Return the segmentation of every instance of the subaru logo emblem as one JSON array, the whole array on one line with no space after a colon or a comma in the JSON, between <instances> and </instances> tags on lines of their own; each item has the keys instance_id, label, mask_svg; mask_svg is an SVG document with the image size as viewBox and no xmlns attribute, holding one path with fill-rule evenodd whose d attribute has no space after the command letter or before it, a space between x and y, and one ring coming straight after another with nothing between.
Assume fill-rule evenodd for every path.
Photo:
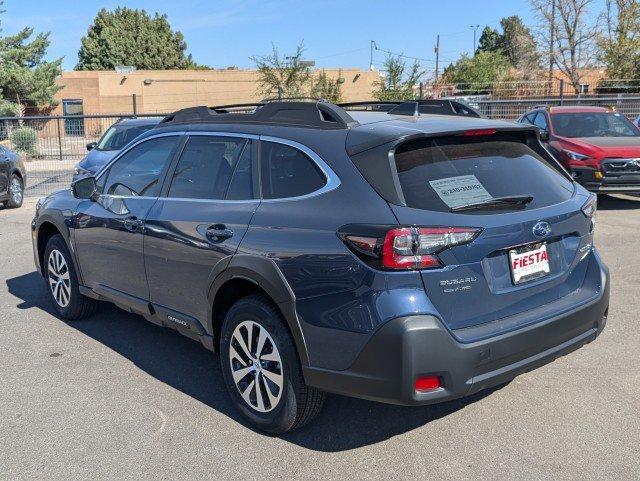
<instances>
[{"instance_id":1,"label":"subaru logo emblem","mask_svg":"<svg viewBox=\"0 0 640 481\"><path fill-rule=\"evenodd\" d=\"M540 221L534 225L532 230L534 235L538 238L544 238L550 235L552 230L549 223L544 221Z\"/></svg>"}]
</instances>

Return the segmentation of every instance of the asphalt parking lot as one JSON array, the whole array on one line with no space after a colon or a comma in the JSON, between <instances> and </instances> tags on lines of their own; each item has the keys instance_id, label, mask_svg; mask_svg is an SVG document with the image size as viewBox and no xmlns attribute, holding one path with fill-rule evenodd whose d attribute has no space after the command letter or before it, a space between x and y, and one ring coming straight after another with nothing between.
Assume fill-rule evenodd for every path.
<instances>
[{"instance_id":1,"label":"asphalt parking lot","mask_svg":"<svg viewBox=\"0 0 640 481\"><path fill-rule=\"evenodd\" d=\"M278 439L250 430L232 409L223 385L216 357L196 343L107 304L89 320L66 323L53 315L41 276L34 271L29 228L35 202L29 199L20 210L0 210L0 479L84 480L89 479L414 479L640 479L640 263L638 241L640 230L640 200L606 197L600 200L596 243L612 273L611 305L607 329L594 343L537 370L521 376L506 386L467 399L430 407L404 408L329 395L322 414L312 425Z\"/></svg>"}]
</instances>

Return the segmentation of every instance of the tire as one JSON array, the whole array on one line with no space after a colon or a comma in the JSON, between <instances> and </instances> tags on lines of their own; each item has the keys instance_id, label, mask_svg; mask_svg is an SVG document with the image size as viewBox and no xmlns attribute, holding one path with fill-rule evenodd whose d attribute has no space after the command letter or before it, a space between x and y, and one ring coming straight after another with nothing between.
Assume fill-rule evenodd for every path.
<instances>
[{"instance_id":1,"label":"tire","mask_svg":"<svg viewBox=\"0 0 640 481\"><path fill-rule=\"evenodd\" d=\"M24 195L24 184L22 179L18 175L14 174L10 177L9 190L9 197L5 204L9 208L18 208L22 206Z\"/></svg>"},{"instance_id":2,"label":"tire","mask_svg":"<svg viewBox=\"0 0 640 481\"><path fill-rule=\"evenodd\" d=\"M305 384L299 359L293 338L285 322L273 304L262 295L251 295L236 302L227 313L222 327L220 353L224 381L233 403L240 413L256 428L271 434L282 434L305 425L320 412L324 399L324 393ZM266 333L261 351L260 361L256 362L260 334ZM252 362L246 354L246 350L239 342L239 336L251 352ZM249 327L251 328L253 342L248 342ZM258 390L262 395L262 407L258 399ZM280 379L280 388L276 383ZM245 398L241 393L242 389L245 393Z\"/></svg>"},{"instance_id":3,"label":"tire","mask_svg":"<svg viewBox=\"0 0 640 481\"><path fill-rule=\"evenodd\" d=\"M68 320L79 320L92 314L98 305L97 301L85 296L80 293L78 280L72 258L63 237L59 234L51 237L46 246L43 260L45 277L47 284L47 290L54 307L61 318Z\"/></svg>"}]
</instances>

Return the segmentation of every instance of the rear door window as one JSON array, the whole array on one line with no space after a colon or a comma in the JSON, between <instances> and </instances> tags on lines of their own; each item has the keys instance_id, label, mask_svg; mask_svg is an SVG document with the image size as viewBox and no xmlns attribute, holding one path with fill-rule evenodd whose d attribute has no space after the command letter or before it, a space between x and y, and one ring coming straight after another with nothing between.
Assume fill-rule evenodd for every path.
<instances>
[{"instance_id":1,"label":"rear door window","mask_svg":"<svg viewBox=\"0 0 640 481\"><path fill-rule=\"evenodd\" d=\"M260 158L261 166L262 196L266 199L289 198L302 196L320 190L326 183L326 178L317 165L303 152L291 146L272 142L262 141L261 146L261 154Z\"/></svg>"},{"instance_id":2,"label":"rear door window","mask_svg":"<svg viewBox=\"0 0 640 481\"><path fill-rule=\"evenodd\" d=\"M573 184L516 137L502 135L495 139L466 139L459 137L424 139L408 142L397 148L394 156L396 168L402 192L407 206L420 209L448 212L453 208L479 202L490 201L500 198L533 197L525 206L512 207L531 209L542 207L562 202L570 198L573 192ZM483 209L471 211L475 213L483 213ZM491 208L485 212L495 212Z\"/></svg>"},{"instance_id":3,"label":"rear door window","mask_svg":"<svg viewBox=\"0 0 640 481\"><path fill-rule=\"evenodd\" d=\"M245 138L222 137L205 135L190 137L182 153L171 180L168 197L213 200L219 200L224 198L236 166L248 142Z\"/></svg>"}]
</instances>

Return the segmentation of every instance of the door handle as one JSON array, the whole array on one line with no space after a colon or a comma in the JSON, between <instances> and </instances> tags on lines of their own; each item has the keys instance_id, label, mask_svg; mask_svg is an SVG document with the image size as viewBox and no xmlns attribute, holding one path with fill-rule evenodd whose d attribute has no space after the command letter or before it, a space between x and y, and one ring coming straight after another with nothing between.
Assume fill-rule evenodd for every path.
<instances>
[{"instance_id":1,"label":"door handle","mask_svg":"<svg viewBox=\"0 0 640 481\"><path fill-rule=\"evenodd\" d=\"M135 231L143 226L143 221L139 219L135 216L130 216L132 217L128 217L123 220L123 224L125 228L126 229L130 231Z\"/></svg>"},{"instance_id":2,"label":"door handle","mask_svg":"<svg viewBox=\"0 0 640 481\"><path fill-rule=\"evenodd\" d=\"M207 228L205 232L205 237L212 242L222 242L232 237L234 232L223 224L216 224Z\"/></svg>"}]
</instances>

